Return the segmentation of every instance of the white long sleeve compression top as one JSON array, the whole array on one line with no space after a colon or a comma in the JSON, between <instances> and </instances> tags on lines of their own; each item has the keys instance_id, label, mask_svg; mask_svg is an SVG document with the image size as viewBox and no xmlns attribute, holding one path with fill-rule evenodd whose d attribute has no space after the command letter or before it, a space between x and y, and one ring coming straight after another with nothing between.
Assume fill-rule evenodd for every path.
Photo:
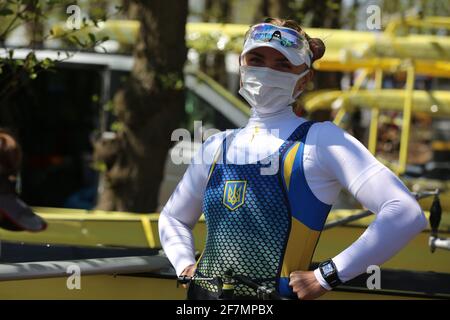
<instances>
[{"instance_id":1,"label":"white long sleeve compression top","mask_svg":"<svg viewBox=\"0 0 450 320\"><path fill-rule=\"evenodd\" d=\"M334 204L342 187L347 189L363 206L376 214L376 218L356 241L333 258L340 280L345 282L366 271L368 265L380 265L392 257L418 233L426 227L427 221L418 203L403 183L387 168L382 164L356 139L329 121L315 123L310 129L306 139L303 159L305 176L310 189L317 198L327 204ZM201 208L210 165L215 154L227 132L220 132L208 138L192 161L183 177L162 211L159 220L160 243L179 276L186 267L195 263L192 229L201 215ZM297 115L287 106L284 110L275 114L259 115L254 110L248 124L238 132L228 148L227 162L241 164L254 162L274 153L296 128L306 120ZM317 279L324 288L331 289L316 268L314 272Z\"/></svg>"}]
</instances>

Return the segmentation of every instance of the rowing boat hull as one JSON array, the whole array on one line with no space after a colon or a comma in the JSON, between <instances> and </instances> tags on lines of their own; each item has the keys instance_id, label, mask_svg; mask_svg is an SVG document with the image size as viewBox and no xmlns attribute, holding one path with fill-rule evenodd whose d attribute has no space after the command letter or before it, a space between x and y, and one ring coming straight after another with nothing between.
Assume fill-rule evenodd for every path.
<instances>
[{"instance_id":1,"label":"rowing boat hull","mask_svg":"<svg viewBox=\"0 0 450 320\"><path fill-rule=\"evenodd\" d=\"M12 242L3 242L0 269L0 299L134 299L184 299L186 292L182 287L177 287L175 271L166 257L157 253L155 249L118 248L28 244ZM426 272L390 269L383 267L380 272L380 288L370 291L367 284L372 274L363 274L341 286L322 298L326 299L409 299L450 298L450 287L445 284L450 283L450 273Z\"/></svg>"},{"instance_id":2,"label":"rowing boat hull","mask_svg":"<svg viewBox=\"0 0 450 320\"><path fill-rule=\"evenodd\" d=\"M11 281L0 283L0 300L15 299L109 299L149 299L170 300L174 299L178 300L185 299L185 289L181 288L175 288L175 280L157 279L143 279L135 277L125 276L108 276L90 276L83 278L80 290L68 290L66 284L67 278L42 279L30 280ZM355 293L334 293L334 292L323 298L338 299L376 299L399 298L395 296L373 295L368 296Z\"/></svg>"},{"instance_id":3,"label":"rowing boat hull","mask_svg":"<svg viewBox=\"0 0 450 320\"><path fill-rule=\"evenodd\" d=\"M72 300L83 299L91 300L89 299L152 300L181 300L186 298L186 289L180 287L176 288L176 283L174 279L168 279L144 277L128 276L97 275L82 277L80 289L75 289L69 290L67 287L67 278L60 278L40 279L8 281L0 282L0 300L17 299L68 299ZM412 296L393 292L385 292L377 294L376 291L371 292L367 289L366 292L338 291L334 291L327 294L320 299L358 300L362 299L366 300L393 299L429 299L429 297Z\"/></svg>"},{"instance_id":4,"label":"rowing boat hull","mask_svg":"<svg viewBox=\"0 0 450 320\"><path fill-rule=\"evenodd\" d=\"M109 213L67 209L37 208L36 210L48 223L48 228L44 232L36 233L10 232L0 229L0 239L4 240L31 243L39 243L60 244L84 246L111 246L145 248L160 249L160 245L157 222L159 214L151 214ZM419 271L430 271L450 273L450 254L446 251L431 252L428 246L429 229L419 234L399 253L383 265L388 268ZM361 235L373 219L373 217L368 217L349 224L327 230L322 233L312 261L321 261L334 256L346 248ZM194 229L195 247L200 253L203 249L206 236L206 227L204 219L201 219ZM440 237L450 237L450 217L449 213L444 213L441 220ZM329 215L328 222L343 218L358 212L358 210L334 210Z\"/></svg>"},{"instance_id":5,"label":"rowing boat hull","mask_svg":"<svg viewBox=\"0 0 450 320\"><path fill-rule=\"evenodd\" d=\"M63 209L41 209L37 210L47 221L50 227L45 231L37 234L0 231L0 239L4 240L40 244L38 243L61 244L94 248L116 246L157 251L160 246L157 226L158 214L140 214L88 212ZM148 274L141 276L120 273L87 275L81 277L81 290L67 288L68 275L52 278L44 277L32 279L14 279L0 282L0 299L102 299L185 299L185 289L176 287L175 275L172 270L172 275ZM403 270L409 272L426 272L439 273L447 279L450 274L450 254L446 251L430 252L428 245L429 231L424 231L416 236L402 251L381 267L393 270ZM368 217L349 224L323 231L312 261L322 261L339 253L359 237L374 217ZM323 299L409 299L434 297L422 293L411 293L395 290L401 287L394 284L389 291L373 291L363 288L364 284L354 287L348 286L340 291L334 291L325 295ZM206 233L206 226L202 218L194 230L197 250L202 250ZM333 210L328 221L339 219L355 213L355 210ZM444 237L450 237L448 215L443 215L439 234ZM18 272L38 267L38 259L29 264L18 268ZM384 279L382 273L382 289ZM43 258L48 255L42 254Z\"/></svg>"}]
</instances>

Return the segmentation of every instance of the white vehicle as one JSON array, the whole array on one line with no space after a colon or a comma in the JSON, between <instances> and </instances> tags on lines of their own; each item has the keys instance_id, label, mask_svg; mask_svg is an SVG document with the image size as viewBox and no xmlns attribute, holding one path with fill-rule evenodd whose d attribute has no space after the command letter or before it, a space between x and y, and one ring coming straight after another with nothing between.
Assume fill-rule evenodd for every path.
<instances>
[{"instance_id":1,"label":"white vehicle","mask_svg":"<svg viewBox=\"0 0 450 320\"><path fill-rule=\"evenodd\" d=\"M114 115L105 108L132 69L134 58L130 56L96 53L78 52L57 66L57 72L40 77L32 84L33 98L26 98L27 102L24 108L34 107L28 101L38 100L33 110L39 118L26 124L32 134L23 136L24 143L34 141L41 132L46 132L47 136L41 138L44 142L39 150L32 148L28 155L32 160L25 163L22 185L22 195L32 205L51 207L76 207L82 203L78 208L89 209L95 205L96 185L101 184L101 176L92 169L92 136L100 134L106 139L115 137L115 133L108 130L115 119ZM211 128L222 130L244 126L248 119L250 111L246 105L209 77L193 68L187 67L185 71L187 121L180 127L188 129L192 138L199 132L194 132L194 121L201 121L202 130ZM165 167L165 175L161 183L157 211L165 204L184 173L192 155L203 142L199 141L179 141L169 151ZM39 60L47 58L59 59L65 55L58 56L58 50L39 50L34 52ZM65 142L73 151L53 150L55 139L66 135ZM73 194L79 195L84 192L89 195L87 201L66 201ZM28 49L15 49L13 58L22 59L31 51ZM54 111L71 115L72 122L68 123L58 115L58 119L52 118ZM57 190L50 192L48 188L41 196L36 179L41 185L54 186ZM173 152L182 155L182 164L174 164L170 156ZM51 100L59 94L64 100ZM89 125L81 126L80 119ZM40 163L40 170L36 170L36 163ZM47 149L44 156L40 150ZM69 94L76 94L76 97L68 97ZM92 102L90 97L95 97L96 102ZM77 149L78 144L85 146ZM55 162L47 159L59 159ZM69 140L76 135L77 139Z\"/></svg>"}]
</instances>

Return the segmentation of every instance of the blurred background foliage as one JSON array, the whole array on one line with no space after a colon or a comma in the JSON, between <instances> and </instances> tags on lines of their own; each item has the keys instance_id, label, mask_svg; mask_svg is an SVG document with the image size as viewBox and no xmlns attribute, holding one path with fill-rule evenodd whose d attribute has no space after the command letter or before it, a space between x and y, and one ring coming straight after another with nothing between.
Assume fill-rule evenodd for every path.
<instances>
[{"instance_id":1,"label":"blurred background foliage","mask_svg":"<svg viewBox=\"0 0 450 320\"><path fill-rule=\"evenodd\" d=\"M100 0L0 0L0 49L25 47L38 49L44 47L65 50L103 51L112 53L131 54L137 34L137 27L124 30L104 30L104 22L118 20L134 20L136 15L131 6L132 0L116 0L112 1ZM299 21L303 27L366 30L366 8L373 4L381 7L383 24L390 20L410 16L450 16L450 2L446 0L233 0L189 0L188 22L226 23L251 25L269 16L288 18ZM220 83L226 85L224 74L225 62L225 52L238 52L242 49L243 35L229 37L218 32L199 33L187 33L187 47L195 50L200 69ZM36 70L49 68L54 63L50 60L40 63L32 55L18 62L8 59L9 51L0 55L0 71L8 65L15 70L22 69L33 79L37 76ZM67 7L74 4L80 7L83 21L81 30L66 30L65 25L69 15L66 11ZM111 33L122 34L121 41L109 40ZM431 33L440 31L423 28L413 32L417 33ZM61 60L68 57L61 54Z\"/></svg>"}]
</instances>

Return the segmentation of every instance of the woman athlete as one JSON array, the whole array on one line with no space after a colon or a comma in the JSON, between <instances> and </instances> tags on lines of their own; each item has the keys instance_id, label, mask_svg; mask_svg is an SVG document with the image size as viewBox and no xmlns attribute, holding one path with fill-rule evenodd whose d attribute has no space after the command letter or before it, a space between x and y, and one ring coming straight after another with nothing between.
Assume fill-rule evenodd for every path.
<instances>
[{"instance_id":1,"label":"woman athlete","mask_svg":"<svg viewBox=\"0 0 450 320\"><path fill-rule=\"evenodd\" d=\"M370 265L381 265L399 251L418 233L426 227L427 221L418 203L405 186L391 171L382 164L355 138L330 122L312 122L296 115L292 109L292 105L313 77L312 62L323 55L325 48L321 40L309 38L295 21L268 18L262 23L252 26L247 33L240 61L241 88L239 92L251 106L252 114L245 128L218 133L208 138L192 162L160 215L159 224L160 237L163 248L178 275L195 276L198 280L191 281L188 292L188 299L216 299L220 297L220 283L216 280L228 271L245 276L285 297L304 299L315 299L337 286L365 272ZM316 270L309 271L311 260L329 211L342 188L347 189L363 206L376 214L376 218L356 241L332 259L322 262ZM205 248L199 260L195 261L192 229L203 212L208 230ZM255 298L257 293L245 285L236 285L235 293L236 298Z\"/></svg>"}]
</instances>

